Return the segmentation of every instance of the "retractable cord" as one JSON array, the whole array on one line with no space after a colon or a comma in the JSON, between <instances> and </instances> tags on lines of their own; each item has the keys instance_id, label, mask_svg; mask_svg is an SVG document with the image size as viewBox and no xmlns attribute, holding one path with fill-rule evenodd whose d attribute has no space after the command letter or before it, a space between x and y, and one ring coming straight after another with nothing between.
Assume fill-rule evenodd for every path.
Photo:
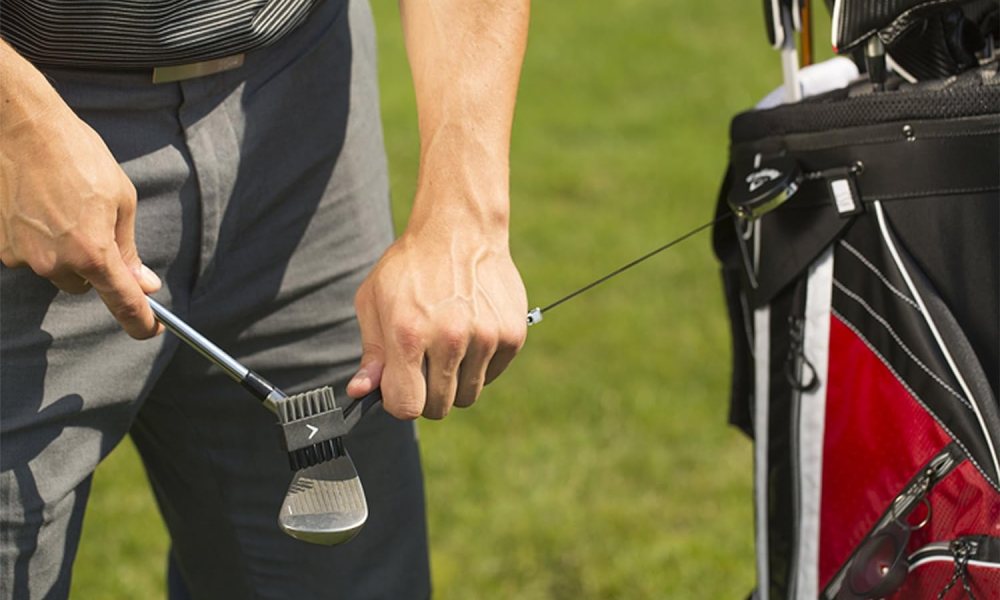
<instances>
[{"instance_id":1,"label":"retractable cord","mask_svg":"<svg viewBox=\"0 0 1000 600\"><path fill-rule=\"evenodd\" d=\"M683 241L712 226L732 216L727 210L726 212L716 218L695 228L648 253L628 263L559 299L543 307L536 307L527 314L527 324L530 326L542 321L544 313L593 288Z\"/></svg>"},{"instance_id":2,"label":"retractable cord","mask_svg":"<svg viewBox=\"0 0 1000 600\"><path fill-rule=\"evenodd\" d=\"M747 176L734 179L726 200L730 210L701 225L555 301L545 306L532 309L527 316L527 324L531 326L542 321L544 313L607 281L706 229L734 216L744 222L753 221L781 206L795 195L805 181L825 180L839 214L844 218L864 210L853 179L864 170L864 165L858 161L848 166L817 171L803 172L795 158L782 155L765 159L761 154L757 154L743 172L748 172Z\"/></svg>"}]
</instances>

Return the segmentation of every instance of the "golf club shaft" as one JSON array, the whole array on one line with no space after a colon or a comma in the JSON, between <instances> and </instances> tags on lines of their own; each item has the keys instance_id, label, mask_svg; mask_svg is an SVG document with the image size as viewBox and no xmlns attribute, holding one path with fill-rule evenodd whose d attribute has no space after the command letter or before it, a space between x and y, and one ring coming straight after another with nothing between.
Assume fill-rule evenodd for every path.
<instances>
[{"instance_id":1,"label":"golf club shaft","mask_svg":"<svg viewBox=\"0 0 1000 600\"><path fill-rule=\"evenodd\" d=\"M147 297L148 302L156 318L175 335L224 371L231 378L240 383L267 406L274 410L273 401L287 396L281 390L239 362L166 308L153 298Z\"/></svg>"},{"instance_id":2,"label":"golf club shaft","mask_svg":"<svg viewBox=\"0 0 1000 600\"><path fill-rule=\"evenodd\" d=\"M780 17L785 31L784 42L780 50L785 90L785 102L796 102L802 99L801 89L799 81L799 60L796 45L792 3L799 0L783 0L779 2L780 10Z\"/></svg>"},{"instance_id":3,"label":"golf club shaft","mask_svg":"<svg viewBox=\"0 0 1000 600\"><path fill-rule=\"evenodd\" d=\"M814 52L813 29L811 0L803 0L801 4L800 11L801 30L800 33L800 61L799 66L802 68L812 65L814 61Z\"/></svg>"}]
</instances>

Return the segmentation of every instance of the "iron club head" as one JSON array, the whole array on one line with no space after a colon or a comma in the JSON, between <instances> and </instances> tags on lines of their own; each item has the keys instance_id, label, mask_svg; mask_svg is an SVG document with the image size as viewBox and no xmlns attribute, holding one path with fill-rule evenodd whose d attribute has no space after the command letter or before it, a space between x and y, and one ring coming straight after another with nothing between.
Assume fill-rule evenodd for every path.
<instances>
[{"instance_id":1,"label":"iron club head","mask_svg":"<svg viewBox=\"0 0 1000 600\"><path fill-rule=\"evenodd\" d=\"M278 520L282 531L293 537L307 542L326 545L335 545L350 541L360 530L368 518L368 509L362 485L351 458L346 454L296 472L282 505Z\"/></svg>"}]
</instances>

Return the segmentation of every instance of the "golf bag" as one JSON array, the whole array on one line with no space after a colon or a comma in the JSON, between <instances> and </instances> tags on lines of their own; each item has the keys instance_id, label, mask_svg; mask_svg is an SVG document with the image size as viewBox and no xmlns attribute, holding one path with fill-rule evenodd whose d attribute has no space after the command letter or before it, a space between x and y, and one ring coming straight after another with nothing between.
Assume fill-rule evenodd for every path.
<instances>
[{"instance_id":1,"label":"golf bag","mask_svg":"<svg viewBox=\"0 0 1000 600\"><path fill-rule=\"evenodd\" d=\"M792 104L740 114L732 122L729 167L718 205L719 220L712 241L721 263L732 332L733 356L730 420L754 439L755 526L758 586L754 596L760 600L886 598L911 600L1000 597L1000 352L1000 77L995 59L950 78L919 83L891 82L886 91L874 94L866 81Z\"/></svg>"}]
</instances>

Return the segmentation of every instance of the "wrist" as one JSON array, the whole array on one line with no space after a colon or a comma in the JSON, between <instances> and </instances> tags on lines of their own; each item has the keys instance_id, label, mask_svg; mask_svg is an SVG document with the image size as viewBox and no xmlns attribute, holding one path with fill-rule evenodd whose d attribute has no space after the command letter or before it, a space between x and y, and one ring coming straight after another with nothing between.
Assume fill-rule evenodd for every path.
<instances>
[{"instance_id":1,"label":"wrist","mask_svg":"<svg viewBox=\"0 0 1000 600\"><path fill-rule=\"evenodd\" d=\"M415 203L414 211L399 239L405 245L448 247L448 252L455 257L467 254L474 249L487 249L492 253L509 253L508 217L506 212L484 215L482 209L467 206L451 205L428 211L418 211Z\"/></svg>"},{"instance_id":2,"label":"wrist","mask_svg":"<svg viewBox=\"0 0 1000 600\"><path fill-rule=\"evenodd\" d=\"M422 148L417 184L410 221L411 225L418 225L428 221L443 222L456 227L486 235L495 235L502 232L505 239L509 220L509 182L508 139L498 140L484 131L463 125L439 127L432 135L426 136Z\"/></svg>"},{"instance_id":3,"label":"wrist","mask_svg":"<svg viewBox=\"0 0 1000 600\"><path fill-rule=\"evenodd\" d=\"M483 185L453 187L433 182L429 182L418 189L405 232L421 235L427 233L437 236L452 236L475 237L492 244L507 245L509 221L509 204L505 186L503 190L485 190Z\"/></svg>"}]
</instances>

